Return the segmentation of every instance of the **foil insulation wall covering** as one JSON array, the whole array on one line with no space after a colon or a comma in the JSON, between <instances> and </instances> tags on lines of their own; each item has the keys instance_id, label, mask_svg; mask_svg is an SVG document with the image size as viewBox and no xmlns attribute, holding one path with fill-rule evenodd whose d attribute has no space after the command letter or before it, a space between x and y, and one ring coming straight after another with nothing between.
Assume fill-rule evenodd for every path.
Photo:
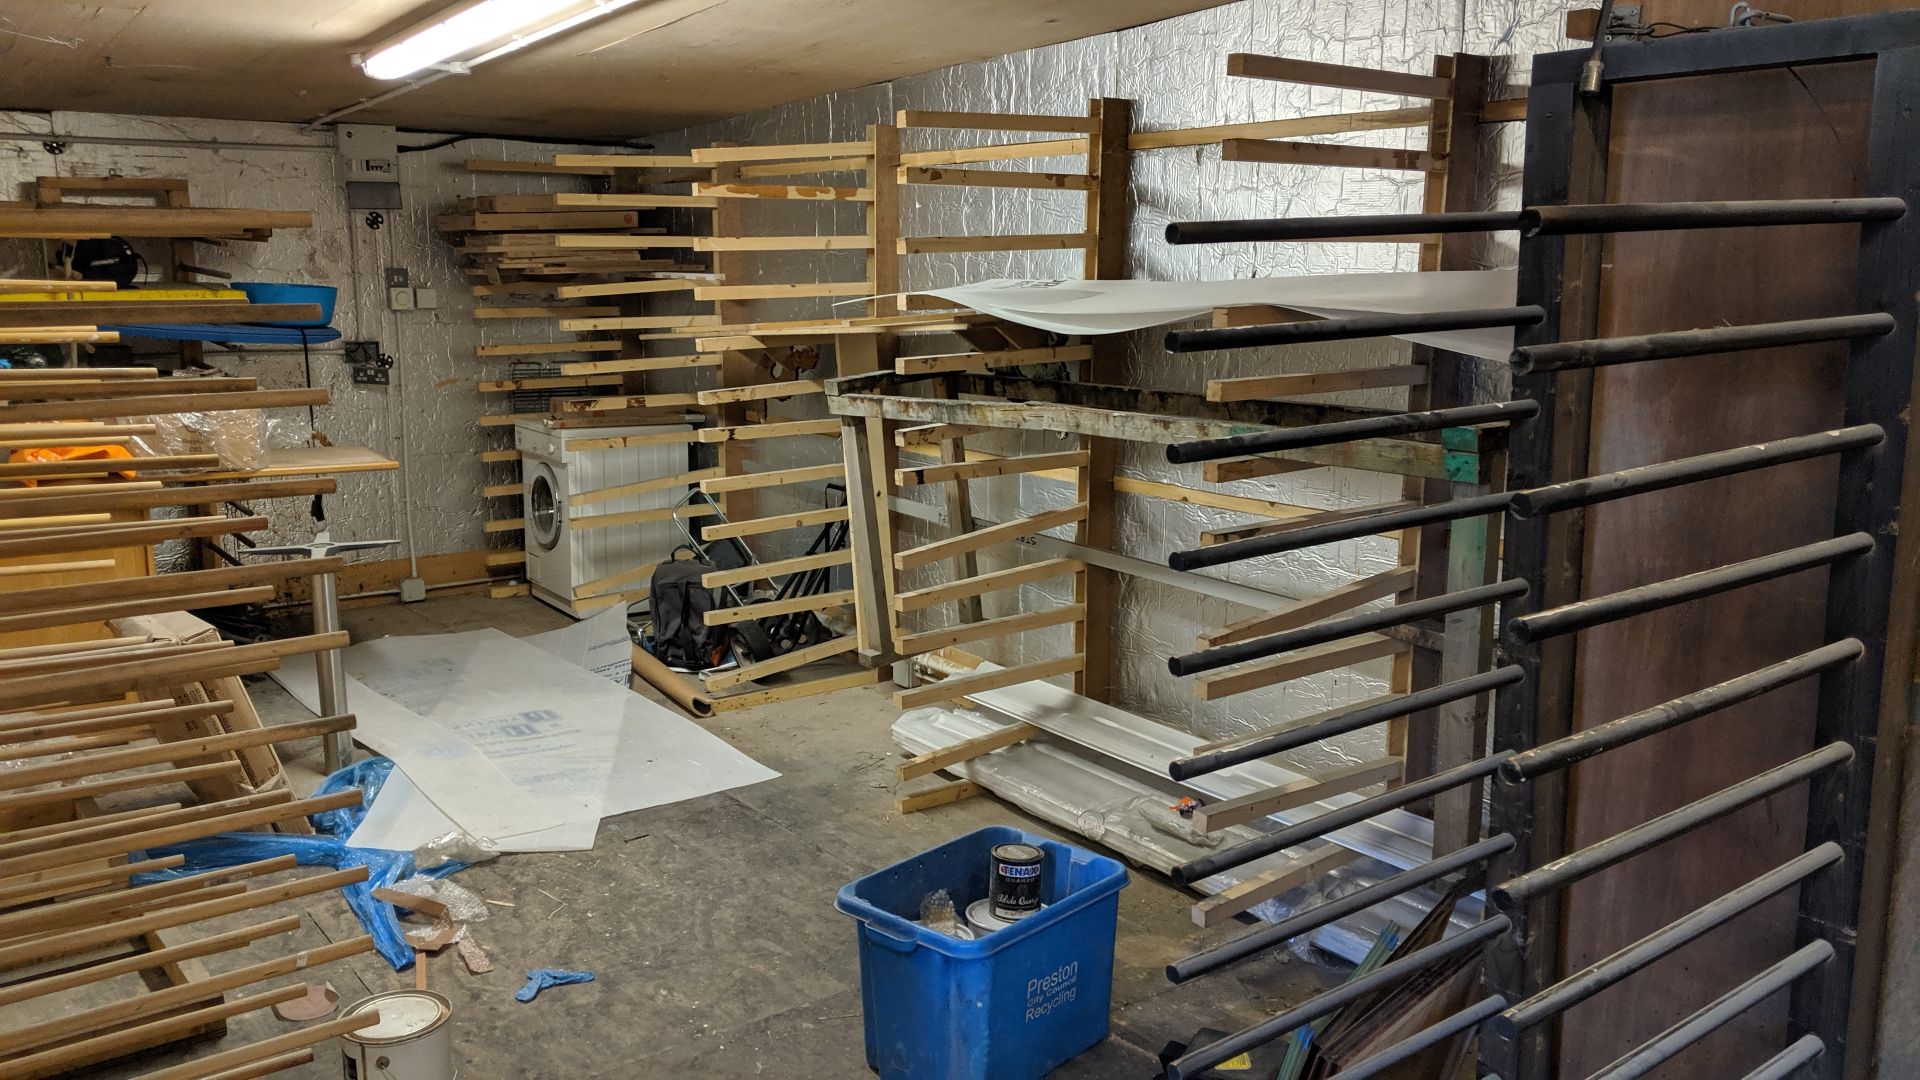
<instances>
[{"instance_id":1,"label":"foil insulation wall covering","mask_svg":"<svg viewBox=\"0 0 1920 1080\"><path fill-rule=\"evenodd\" d=\"M569 178L466 173L467 157L549 160L551 153L590 149L481 138L401 157L402 209L382 211L380 228L369 227L366 211L347 210L330 132L303 134L297 125L67 113L0 112L0 131L37 137L0 141L0 190L12 199L38 176L71 175L187 178L195 206L313 211L313 228L277 231L269 242L200 246L199 264L246 280L327 284L340 289L333 325L349 340L375 340L395 359L390 386L354 386L339 342L311 349L312 384L331 391L331 404L315 410L313 427L335 445L363 445L402 463L402 471L343 475L325 507L335 539L403 538L402 546L360 557L375 560L456 552L488 546L483 521L479 379L489 370L472 355L476 345L499 341L559 339L547 320L473 321L474 298L434 220L457 196L578 189ZM256 378L264 389L307 385L300 347L250 347L232 351L208 344L204 356L218 373ZM316 530L304 498L260 503L273 526L255 537L263 544L305 543ZM414 285L438 289L438 309L390 312L382 275L385 267L407 267ZM45 276L40 241L0 240L0 275ZM308 425L304 409L272 412L277 434L303 446ZM165 241L134 241L158 274L167 266ZM156 140L198 146L66 141L56 156L41 146L45 139ZM156 552L164 568L177 568L185 553L179 545ZM177 352L166 342L130 342L143 352ZM438 141L434 135L405 134L403 145Z\"/></svg>"},{"instance_id":2,"label":"foil insulation wall covering","mask_svg":"<svg viewBox=\"0 0 1920 1080\"><path fill-rule=\"evenodd\" d=\"M1376 0L1355 4L1246 0L1188 16L821 97L655 138L662 147L681 149L717 143L805 143L859 139L899 109L1080 114L1093 96L1133 100L1135 130L1156 130L1406 106L1401 98L1226 77L1225 55L1245 51L1396 70L1427 72L1435 55L1459 51L1523 56L1566 46L1561 33L1566 5L1540 2ZM1379 244L1299 244L1168 247L1161 237L1169 220L1418 211L1422 184L1405 173L1221 162L1217 145L1136 152L1132 156L1130 277L1184 280L1416 269L1414 248ZM1247 610L1165 585L1122 577L1115 605L1115 702L1208 738L1223 738L1384 693L1389 664L1380 661L1214 702L1196 702L1190 683L1167 675L1165 656L1190 649L1196 633L1244 616ZM1405 344L1377 341L1186 356L1166 355L1157 331L1128 335L1124 378L1129 384L1198 392L1207 378L1404 363ZM1071 232L1082 229L1080 196L1071 193L912 186L903 189L902 236ZM1396 546L1377 537L1238 564L1213 572L1287 598L1316 594L1392 567ZM1162 499L1124 496L1116 500L1118 552L1156 562L1203 531L1245 517ZM1056 251L917 255L905 259L903 287L924 289L1000 277L1079 277L1078 253ZM1338 509L1398 498L1397 477L1324 468L1217 490L1308 507ZM1000 520L1067 503L1072 489L1060 482L1026 477L973 484L976 514ZM1065 579L983 597L987 618L1071 601L1071 582ZM1169 466L1159 447L1122 443L1122 474L1203 488L1196 471ZM1383 750L1376 731L1304 749L1288 756L1309 769L1370 759ZM1068 629L1031 632L983 652L1005 664L1056 656L1069 649ZM1517 197L1518 129L1499 135L1502 167L1481 180L1475 199L1490 207ZM910 130L903 150L1039 138L1033 135ZM1059 436L1001 433L968 444L997 454L1060 449ZM1421 147L1423 130L1371 132L1327 138L1373 145ZM804 255L784 258L777 280L832 280L829 268ZM1324 397L1329 402L1398 407L1405 392L1388 390ZM1063 158L969 167L1079 170L1082 162ZM983 572L1023 560L1021 549L1005 546L980 554ZM806 206L799 231L854 231ZM950 566L906 576L903 589L951 577ZM1495 243L1480 254L1488 266L1511 264L1512 249ZM783 305L782 318L825 313L821 302ZM960 344L909 339L917 352L950 351ZM905 544L933 538L918 522L907 521ZM1525 61L1509 63L1503 79L1524 83ZM817 492L787 491L782 497L817 505ZM906 497L937 503L937 492L914 489Z\"/></svg>"}]
</instances>

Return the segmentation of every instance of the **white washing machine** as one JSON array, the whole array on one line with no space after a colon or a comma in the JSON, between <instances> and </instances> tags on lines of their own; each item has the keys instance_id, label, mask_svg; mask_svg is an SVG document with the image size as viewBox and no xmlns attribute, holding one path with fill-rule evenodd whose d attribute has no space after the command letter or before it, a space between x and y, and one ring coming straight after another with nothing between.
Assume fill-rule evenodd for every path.
<instances>
[{"instance_id":1,"label":"white washing machine","mask_svg":"<svg viewBox=\"0 0 1920 1080\"><path fill-rule=\"evenodd\" d=\"M567 450L566 444L634 435L680 433L692 430L686 423L561 429L537 420L517 423L514 438L521 455L526 573L533 595L575 618L584 618L620 601L618 594L647 585L645 577L607 582L624 573L666 559L683 540L676 525L662 513L658 519L596 524L603 517L670 508L685 495L685 484L618 498L595 497L588 505L574 506L579 497L609 488L688 472L688 443L679 441L606 450Z\"/></svg>"}]
</instances>

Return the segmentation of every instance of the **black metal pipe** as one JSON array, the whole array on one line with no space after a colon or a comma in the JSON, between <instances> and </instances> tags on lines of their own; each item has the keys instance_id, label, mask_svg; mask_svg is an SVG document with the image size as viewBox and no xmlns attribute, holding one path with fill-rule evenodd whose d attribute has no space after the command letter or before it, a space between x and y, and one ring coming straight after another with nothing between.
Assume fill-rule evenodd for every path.
<instances>
[{"instance_id":1,"label":"black metal pipe","mask_svg":"<svg viewBox=\"0 0 1920 1080\"><path fill-rule=\"evenodd\" d=\"M1822 939L1811 942L1589 1077L1586 1080L1630 1080L1646 1075L1677 1054L1705 1038L1762 1001L1816 969L1834 956L1833 945Z\"/></svg>"},{"instance_id":2,"label":"black metal pipe","mask_svg":"<svg viewBox=\"0 0 1920 1080\"><path fill-rule=\"evenodd\" d=\"M1227 220L1169 223L1165 233L1167 244L1182 245L1243 242L1287 242L1426 233L1457 233L1519 230L1525 224L1521 211L1469 212Z\"/></svg>"},{"instance_id":3,"label":"black metal pipe","mask_svg":"<svg viewBox=\"0 0 1920 1080\"><path fill-rule=\"evenodd\" d=\"M1516 578L1326 621L1241 642L1235 642L1168 658L1170 673L1180 678L1200 673L1458 611L1476 608L1526 595L1530 587L1526 581Z\"/></svg>"},{"instance_id":4,"label":"black metal pipe","mask_svg":"<svg viewBox=\"0 0 1920 1080\"><path fill-rule=\"evenodd\" d=\"M1488 891L1489 898L1503 911L1513 911L1535 895L1556 890L1803 781L1814 774L1851 760L1855 752L1846 742L1835 742L1661 815L1501 883Z\"/></svg>"},{"instance_id":5,"label":"black metal pipe","mask_svg":"<svg viewBox=\"0 0 1920 1080\"><path fill-rule=\"evenodd\" d=\"M1578 1004L1819 871L1842 861L1843 852L1839 845L1828 841L1677 919L1619 951L1541 991L1493 1018L1492 1025L1509 1041L1523 1031Z\"/></svg>"},{"instance_id":6,"label":"black metal pipe","mask_svg":"<svg viewBox=\"0 0 1920 1080\"><path fill-rule=\"evenodd\" d=\"M1270 346L1533 325L1545 319L1545 311L1537 305L1400 314L1375 314L1241 326L1169 331L1165 339L1165 350L1175 354Z\"/></svg>"},{"instance_id":7,"label":"black metal pipe","mask_svg":"<svg viewBox=\"0 0 1920 1080\"><path fill-rule=\"evenodd\" d=\"M1503 833L1388 877L1355 892L1315 906L1296 915L1169 964L1166 969L1167 979L1176 986L1346 917L1514 848L1514 837Z\"/></svg>"},{"instance_id":8,"label":"black metal pipe","mask_svg":"<svg viewBox=\"0 0 1920 1080\"><path fill-rule=\"evenodd\" d=\"M1799 1070L1824 1054L1825 1045L1818 1035L1809 1034L1803 1036L1773 1058L1745 1076L1742 1080L1787 1080L1800 1074Z\"/></svg>"},{"instance_id":9,"label":"black metal pipe","mask_svg":"<svg viewBox=\"0 0 1920 1080\"><path fill-rule=\"evenodd\" d=\"M1167 457L1170 463L1180 464L1302 448L1480 424L1501 423L1533 417L1539 410L1538 403L1530 399L1427 411L1401 413L1348 421L1269 430L1256 433L1172 444L1167 447Z\"/></svg>"},{"instance_id":10,"label":"black metal pipe","mask_svg":"<svg viewBox=\"0 0 1920 1080\"><path fill-rule=\"evenodd\" d=\"M1877 425L1866 424L1775 440L1513 492L1508 510L1516 517L1528 518L1572 508L1762 468L1814 458L1877 444L1885 440L1885 431Z\"/></svg>"},{"instance_id":11,"label":"black metal pipe","mask_svg":"<svg viewBox=\"0 0 1920 1080\"><path fill-rule=\"evenodd\" d=\"M1259 759L1348 732L1518 683L1525 676L1522 667L1511 665L1346 711L1313 724L1292 728L1248 742L1172 761L1168 770L1171 779L1183 781L1235 765Z\"/></svg>"},{"instance_id":12,"label":"black metal pipe","mask_svg":"<svg viewBox=\"0 0 1920 1080\"><path fill-rule=\"evenodd\" d=\"M1481 1000L1452 1015L1425 1028L1359 1061L1342 1064L1337 1075L1342 1080L1367 1080L1449 1038L1476 1027L1507 1007L1507 998L1497 994Z\"/></svg>"},{"instance_id":13,"label":"black metal pipe","mask_svg":"<svg viewBox=\"0 0 1920 1080\"><path fill-rule=\"evenodd\" d=\"M1907 211L1904 200L1892 197L1858 198L1741 200L1535 206L1523 210L1525 234L1533 236L1713 228L1855 223L1895 220Z\"/></svg>"},{"instance_id":14,"label":"black metal pipe","mask_svg":"<svg viewBox=\"0 0 1920 1080\"><path fill-rule=\"evenodd\" d=\"M1509 493L1494 493L1399 510L1373 514L1323 525L1302 527L1271 535L1255 537L1197 549L1175 551L1170 554L1167 565L1176 570L1187 571L1402 529L1500 512L1508 508Z\"/></svg>"},{"instance_id":15,"label":"black metal pipe","mask_svg":"<svg viewBox=\"0 0 1920 1080\"><path fill-rule=\"evenodd\" d=\"M1517 642L1530 643L1611 622L1829 564L1871 551L1875 545L1869 534L1858 532L1776 553L1556 607L1509 620L1506 632Z\"/></svg>"},{"instance_id":16,"label":"black metal pipe","mask_svg":"<svg viewBox=\"0 0 1920 1080\"><path fill-rule=\"evenodd\" d=\"M1545 373L1647 361L1844 340L1891 333L1898 324L1890 314L1868 314L1706 328L1641 335L1571 341L1525 346L1515 349L1510 358L1514 372L1521 374Z\"/></svg>"},{"instance_id":17,"label":"black metal pipe","mask_svg":"<svg viewBox=\"0 0 1920 1080\"><path fill-rule=\"evenodd\" d=\"M1632 713L1514 755L1500 768L1500 778L1509 783L1519 783L1549 771L1567 767L1590 757L1756 697L1856 659L1864 653L1864 645L1857 639L1849 638L1649 708Z\"/></svg>"},{"instance_id":18,"label":"black metal pipe","mask_svg":"<svg viewBox=\"0 0 1920 1080\"><path fill-rule=\"evenodd\" d=\"M1509 929L1512 922L1506 916L1497 916L1475 926L1314 997L1300 1005L1206 1045L1192 1048L1166 1066L1166 1080L1188 1080L1254 1047L1268 1043L1309 1022L1333 1012L1380 989L1397 984L1427 968L1478 947Z\"/></svg>"},{"instance_id":19,"label":"black metal pipe","mask_svg":"<svg viewBox=\"0 0 1920 1080\"><path fill-rule=\"evenodd\" d=\"M1187 885L1268 854L1293 847L1385 812L1424 800L1434 794L1491 775L1508 755L1501 752L1454 767L1263 835L1254 840L1175 866L1169 874L1177 884Z\"/></svg>"}]
</instances>

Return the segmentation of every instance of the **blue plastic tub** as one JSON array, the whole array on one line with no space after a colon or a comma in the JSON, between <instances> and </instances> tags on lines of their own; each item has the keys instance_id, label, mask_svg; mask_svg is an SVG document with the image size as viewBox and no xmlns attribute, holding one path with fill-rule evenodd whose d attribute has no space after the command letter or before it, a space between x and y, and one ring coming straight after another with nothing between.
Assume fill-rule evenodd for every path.
<instances>
[{"instance_id":1,"label":"blue plastic tub","mask_svg":"<svg viewBox=\"0 0 1920 1080\"><path fill-rule=\"evenodd\" d=\"M857 920L867 1062L883 1080L1035 1080L1102 1040L1108 1032L1118 893L1129 882L1125 868L1116 861L1008 827L990 827L968 834L843 886L835 907ZM959 911L987 895L990 850L1002 843L1030 843L1045 852L1045 908L1008 927L969 942L914 924L924 895L946 888Z\"/></svg>"},{"instance_id":2,"label":"blue plastic tub","mask_svg":"<svg viewBox=\"0 0 1920 1080\"><path fill-rule=\"evenodd\" d=\"M253 282L233 282L231 287L244 292L251 304L317 304L320 308L320 319L313 321L292 321L268 324L293 327L324 327L332 321L337 295L337 288L319 285Z\"/></svg>"}]
</instances>

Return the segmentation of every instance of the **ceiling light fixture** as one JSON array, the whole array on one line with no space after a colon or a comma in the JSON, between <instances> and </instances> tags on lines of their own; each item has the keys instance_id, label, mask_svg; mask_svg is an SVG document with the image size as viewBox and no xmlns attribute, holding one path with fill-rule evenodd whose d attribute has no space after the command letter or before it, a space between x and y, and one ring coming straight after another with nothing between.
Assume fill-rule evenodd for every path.
<instances>
[{"instance_id":1,"label":"ceiling light fixture","mask_svg":"<svg viewBox=\"0 0 1920 1080\"><path fill-rule=\"evenodd\" d=\"M399 80L431 68L455 74L629 6L639 0L470 0L376 47L358 61L367 77L383 80Z\"/></svg>"}]
</instances>

